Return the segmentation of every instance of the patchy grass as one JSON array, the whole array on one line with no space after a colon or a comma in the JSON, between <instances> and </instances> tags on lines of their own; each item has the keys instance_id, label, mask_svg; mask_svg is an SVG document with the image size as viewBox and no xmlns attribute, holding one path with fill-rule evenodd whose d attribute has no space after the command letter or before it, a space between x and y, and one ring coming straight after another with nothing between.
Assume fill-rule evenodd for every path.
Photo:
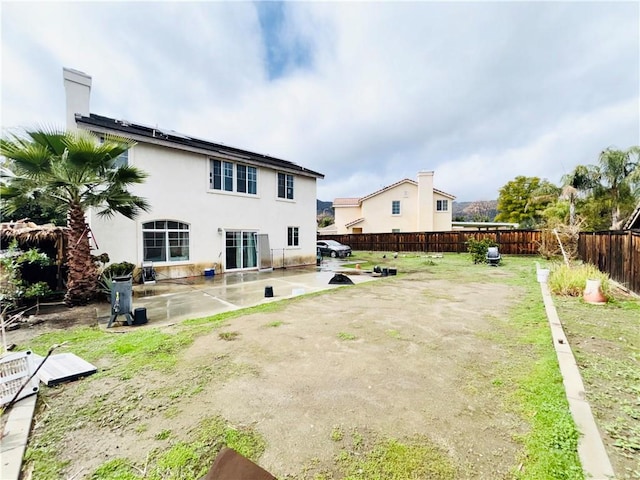
<instances>
[{"instance_id":1,"label":"patchy grass","mask_svg":"<svg viewBox=\"0 0 640 480\"><path fill-rule=\"evenodd\" d=\"M337 335L338 338L342 340L349 341L355 340L357 338L356 335L350 333L344 332L339 332Z\"/></svg>"},{"instance_id":2,"label":"patchy grass","mask_svg":"<svg viewBox=\"0 0 640 480\"><path fill-rule=\"evenodd\" d=\"M535 274L535 258L506 256L498 269L472 263L468 254L450 254L442 257L419 254L400 254L396 260L391 254L354 252L354 261L398 269L399 274L420 272L456 282L494 282L522 288L524 293L510 312L508 323L496 320L488 337L509 352L509 362L492 375L492 386L499 394L500 404L527 420L530 429L518 437L523 446L520 468L514 466L513 479L583 479L576 451L577 434L567 406ZM59 456L69 425L76 429L88 421L109 429L136 428L144 424L141 414L173 418L180 413L179 398L197 395L212 378L254 373L250 367L234 364L223 356L210 365L201 365L181 371L179 382L160 385L145 399L125 380L133 378L145 367L165 373L175 373L180 353L200 335L214 331L242 315L281 311L289 302L304 301L305 296L183 322L170 329L141 329L122 334L108 333L95 328L81 328L43 335L30 345L41 355L54 343L68 342L75 353L91 362L109 365L77 387L89 389L95 378L114 378L120 381L109 395L94 395L86 404L58 406L54 409L40 408L38 421L44 427L32 435L25 460L35 463L34 479L58 479L67 465ZM233 428L217 416L197 426L191 441L180 440L168 430L161 430L154 438L164 443L149 454L146 464L134 464L124 457L101 464L89 478L112 479L200 478L223 444L257 460L264 449L264 440L251 430ZM457 465L426 437L375 440L355 431L347 435L341 426L331 431L332 442L347 442L334 464L336 472L319 472L315 478L380 479L455 478ZM593 336L606 339L614 349L624 337L633 348L625 351L632 363L607 363L608 357L579 357L580 364L596 366L593 384L605 383L614 390L601 391L600 419L608 406L616 402L616 381L621 378L628 397L612 412L608 427L613 442L618 441L620 452L636 457L637 407L633 402L638 360L637 321L634 330L628 330L621 319L605 329L599 324L575 326L584 339ZM605 307L608 314L616 309L637 319L640 310L630 303L615 302ZM42 389L44 403L50 403L55 390ZM356 340L356 335L340 331L337 335L340 340ZM398 331L388 330L390 337L402 338ZM272 322L269 327L278 327L283 322ZM309 295L326 295L331 291Z\"/></svg>"},{"instance_id":3,"label":"patchy grass","mask_svg":"<svg viewBox=\"0 0 640 480\"><path fill-rule=\"evenodd\" d=\"M342 427L340 426L334 426L331 432L330 437L332 441L336 442L341 441L344 437L344 432Z\"/></svg>"},{"instance_id":4,"label":"patchy grass","mask_svg":"<svg viewBox=\"0 0 640 480\"><path fill-rule=\"evenodd\" d=\"M640 324L640 300L628 296L604 305L590 305L573 298L555 298L556 306L583 377L587 397L603 436L603 440L618 479L640 479Z\"/></svg>"},{"instance_id":5,"label":"patchy grass","mask_svg":"<svg viewBox=\"0 0 640 480\"><path fill-rule=\"evenodd\" d=\"M582 480L584 476L577 452L578 433L570 413L549 329L543 302L536 279L534 258L508 257L504 260L514 275L500 280L505 283L522 288L523 292L518 303L510 310L508 323L493 319L493 329L484 335L500 345L509 353L509 361L496 370L492 384L502 399L504 407L516 413L526 420L529 425L529 431L517 436L522 444L521 465L513 469L513 479L569 479Z\"/></svg>"},{"instance_id":6,"label":"patchy grass","mask_svg":"<svg viewBox=\"0 0 640 480\"><path fill-rule=\"evenodd\" d=\"M360 441L359 445L352 440L349 446L343 449L336 460L342 479L347 480L365 479L370 480L403 480L418 479L447 480L456 478L456 470L452 461L444 451L436 446L427 437L417 437L412 439L401 441L392 438L376 441L369 448L365 448Z\"/></svg>"},{"instance_id":7,"label":"patchy grass","mask_svg":"<svg viewBox=\"0 0 640 480\"><path fill-rule=\"evenodd\" d=\"M268 323L264 326L273 328L278 327L284 324L284 322L280 321L275 321Z\"/></svg>"},{"instance_id":8,"label":"patchy grass","mask_svg":"<svg viewBox=\"0 0 640 480\"><path fill-rule=\"evenodd\" d=\"M392 329L388 329L387 332L388 335L392 338L398 339L402 339L403 338L400 332L396 330Z\"/></svg>"},{"instance_id":9,"label":"patchy grass","mask_svg":"<svg viewBox=\"0 0 640 480\"><path fill-rule=\"evenodd\" d=\"M219 451L224 445L235 450L244 456L255 461L263 454L265 443L261 436L251 429L234 427L219 417L210 417L205 419L189 433L188 437L195 439L189 442L183 441L177 441L164 451L154 451L149 456L145 465L138 465L124 458L117 458L104 463L93 472L89 478L97 480L162 480L166 479L195 480L205 475Z\"/></svg>"},{"instance_id":10,"label":"patchy grass","mask_svg":"<svg viewBox=\"0 0 640 480\"><path fill-rule=\"evenodd\" d=\"M232 331L229 331L225 332L219 332L218 337L222 340L229 341L233 341L237 339L240 335L240 332Z\"/></svg>"}]
</instances>

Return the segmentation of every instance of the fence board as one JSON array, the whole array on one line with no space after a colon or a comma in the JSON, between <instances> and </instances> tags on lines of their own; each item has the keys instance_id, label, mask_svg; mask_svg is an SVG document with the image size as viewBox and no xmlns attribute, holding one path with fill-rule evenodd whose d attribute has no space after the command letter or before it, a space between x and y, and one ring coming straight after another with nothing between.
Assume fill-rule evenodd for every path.
<instances>
[{"instance_id":1,"label":"fence board","mask_svg":"<svg viewBox=\"0 0 640 480\"><path fill-rule=\"evenodd\" d=\"M640 232L624 231L608 231L604 232L592 232L580 234L578 245L578 254L582 260L597 266L599 270L608 274L614 280L634 292L640 294Z\"/></svg>"}]
</instances>

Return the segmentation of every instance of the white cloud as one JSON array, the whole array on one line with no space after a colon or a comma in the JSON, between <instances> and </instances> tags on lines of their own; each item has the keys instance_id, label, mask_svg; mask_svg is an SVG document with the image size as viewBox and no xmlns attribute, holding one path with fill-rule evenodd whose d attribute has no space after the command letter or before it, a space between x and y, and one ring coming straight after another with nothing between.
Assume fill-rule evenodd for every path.
<instances>
[{"instance_id":1,"label":"white cloud","mask_svg":"<svg viewBox=\"0 0 640 480\"><path fill-rule=\"evenodd\" d=\"M63 123L62 65L79 69L93 75L92 112L169 128L200 137L284 158L326 174L317 191L320 199L363 195L403 178L414 178L420 169L435 169L435 186L466 200L496 198L498 188L517 175L535 175L555 181L578 163L594 163L600 150L612 144L623 148L640 143L640 46L640 6L631 3L549 2L372 2L293 2L284 4L283 45L304 45L310 53L310 64L290 65L284 76L269 82L265 46L254 4L245 2L149 3L2 3L2 121L5 126L45 121Z\"/></svg>"}]
</instances>

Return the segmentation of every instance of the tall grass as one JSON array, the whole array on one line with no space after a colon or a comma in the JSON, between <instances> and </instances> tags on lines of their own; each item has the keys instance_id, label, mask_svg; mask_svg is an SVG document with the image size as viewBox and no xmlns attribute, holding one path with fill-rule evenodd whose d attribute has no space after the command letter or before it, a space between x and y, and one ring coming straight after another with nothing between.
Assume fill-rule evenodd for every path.
<instances>
[{"instance_id":1,"label":"tall grass","mask_svg":"<svg viewBox=\"0 0 640 480\"><path fill-rule=\"evenodd\" d=\"M565 263L551 267L548 283L551 292L558 295L578 297L582 295L588 280L600 280L602 291L607 300L611 300L611 288L608 275L599 271L596 267L590 264L584 264L568 266Z\"/></svg>"}]
</instances>

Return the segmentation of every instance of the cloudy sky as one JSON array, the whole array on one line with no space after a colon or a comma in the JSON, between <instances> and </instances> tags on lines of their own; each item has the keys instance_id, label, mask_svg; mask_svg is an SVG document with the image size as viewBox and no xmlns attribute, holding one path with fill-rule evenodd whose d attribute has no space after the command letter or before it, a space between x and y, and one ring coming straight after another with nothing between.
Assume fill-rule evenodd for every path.
<instances>
[{"instance_id":1,"label":"cloudy sky","mask_svg":"<svg viewBox=\"0 0 640 480\"><path fill-rule=\"evenodd\" d=\"M636 2L204 2L15 2L1 1L2 72L1 77L1 123L4 128L40 125L64 126L63 65L92 75L91 113L175 130L189 135L283 158L326 174L318 184L318 199L362 196L404 178L415 178L419 170L435 170L435 187L457 196L459 201L496 199L500 187L517 175L538 176L556 183L578 164L595 164L601 150L610 146L622 148L640 144L640 4Z\"/></svg>"}]
</instances>

